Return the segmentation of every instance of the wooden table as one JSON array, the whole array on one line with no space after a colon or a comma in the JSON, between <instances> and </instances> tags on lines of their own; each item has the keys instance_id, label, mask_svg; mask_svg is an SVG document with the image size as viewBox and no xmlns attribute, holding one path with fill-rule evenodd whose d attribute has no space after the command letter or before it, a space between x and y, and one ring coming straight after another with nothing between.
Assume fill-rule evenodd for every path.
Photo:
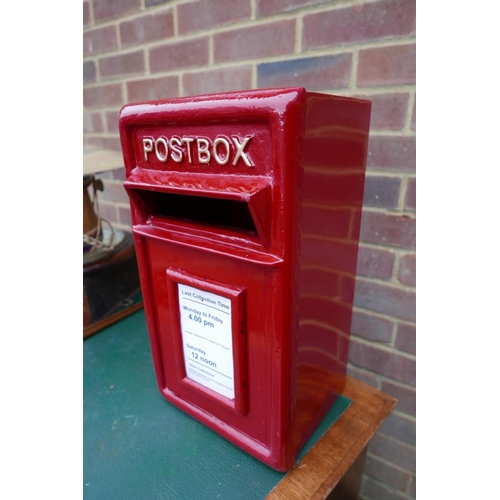
<instances>
[{"instance_id":1,"label":"wooden table","mask_svg":"<svg viewBox=\"0 0 500 500\"><path fill-rule=\"evenodd\" d=\"M327 498L333 500L349 500L358 498L367 446L374 434L396 405L396 400L390 396L348 376L344 393L352 402L348 408L303 458L265 498L271 500L291 500L306 499L317 500Z\"/></svg>"},{"instance_id":2,"label":"wooden table","mask_svg":"<svg viewBox=\"0 0 500 500\"><path fill-rule=\"evenodd\" d=\"M84 496L86 500L115 498L135 500L152 498L175 500L192 499L240 500L264 499L274 500L335 499L350 500L358 497L366 448L371 438L397 403L393 398L349 376L344 392L308 443L294 469L287 474L272 470L170 404L159 394L154 374L144 314L142 309L84 341Z\"/></svg>"}]
</instances>

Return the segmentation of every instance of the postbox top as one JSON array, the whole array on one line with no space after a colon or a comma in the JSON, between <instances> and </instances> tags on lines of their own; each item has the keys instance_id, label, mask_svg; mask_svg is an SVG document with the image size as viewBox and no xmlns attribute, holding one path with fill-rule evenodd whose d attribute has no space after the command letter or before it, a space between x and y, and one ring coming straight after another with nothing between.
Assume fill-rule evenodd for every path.
<instances>
[{"instance_id":1,"label":"postbox top","mask_svg":"<svg viewBox=\"0 0 500 500\"><path fill-rule=\"evenodd\" d=\"M216 119L242 121L256 119L265 119L275 126L279 125L287 111L290 103L305 104L307 92L303 87L289 87L285 88L278 88L216 93L210 94L131 103L124 106L120 111L119 118L121 128L140 123L145 125L157 123L159 119L163 120L167 119L172 122L204 122Z\"/></svg>"},{"instance_id":2,"label":"postbox top","mask_svg":"<svg viewBox=\"0 0 500 500\"><path fill-rule=\"evenodd\" d=\"M356 101L365 105L370 102L362 99L308 91L303 87L284 87L282 88L273 88L224 92L128 103L121 108L119 115L120 128L122 133L129 125L140 124L146 125L158 123L159 118L163 121L167 117L170 122L204 122L216 119L240 121L251 120L255 118L267 119L272 126L285 126L284 114L297 116L305 112L307 99L316 98L338 103L344 101L352 103Z\"/></svg>"},{"instance_id":3,"label":"postbox top","mask_svg":"<svg viewBox=\"0 0 500 500\"><path fill-rule=\"evenodd\" d=\"M184 108L187 106L191 109L206 107L215 108L221 106L225 103L240 107L245 107L249 105L253 105L260 100L278 98L279 102L287 102L298 99L308 93L304 87L286 87L284 88L274 88L213 93L156 100L132 102L123 106L120 112L120 117L124 117L131 115L136 115L144 106L144 112L150 111L154 109L159 111L158 106L162 109L165 105L172 111L179 108Z\"/></svg>"}]
</instances>

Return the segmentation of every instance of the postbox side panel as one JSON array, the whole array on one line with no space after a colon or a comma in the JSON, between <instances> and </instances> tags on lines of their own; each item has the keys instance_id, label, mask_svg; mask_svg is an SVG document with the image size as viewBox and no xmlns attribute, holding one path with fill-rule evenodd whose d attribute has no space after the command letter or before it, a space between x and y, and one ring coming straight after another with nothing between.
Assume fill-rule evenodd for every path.
<instances>
[{"instance_id":1,"label":"postbox side panel","mask_svg":"<svg viewBox=\"0 0 500 500\"><path fill-rule=\"evenodd\" d=\"M356 270L368 140L370 105L368 101L308 93L305 127L305 139L302 157L302 174L300 212L301 241L299 287L300 291L297 357L297 394L293 438L295 445L300 449L341 392L345 384Z\"/></svg>"}]
</instances>

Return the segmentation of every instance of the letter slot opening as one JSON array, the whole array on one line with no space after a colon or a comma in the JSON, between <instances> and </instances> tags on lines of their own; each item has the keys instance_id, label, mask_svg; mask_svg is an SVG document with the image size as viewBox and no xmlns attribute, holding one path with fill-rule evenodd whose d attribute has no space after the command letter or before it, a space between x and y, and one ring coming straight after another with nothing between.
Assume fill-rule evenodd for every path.
<instances>
[{"instance_id":1,"label":"letter slot opening","mask_svg":"<svg viewBox=\"0 0 500 500\"><path fill-rule=\"evenodd\" d=\"M249 209L248 203L240 200L225 199L191 195L139 190L134 190L134 194L138 195L147 211L149 216L154 216L181 222L199 224L205 227L209 226L227 229L253 236L258 237L257 229Z\"/></svg>"}]
</instances>

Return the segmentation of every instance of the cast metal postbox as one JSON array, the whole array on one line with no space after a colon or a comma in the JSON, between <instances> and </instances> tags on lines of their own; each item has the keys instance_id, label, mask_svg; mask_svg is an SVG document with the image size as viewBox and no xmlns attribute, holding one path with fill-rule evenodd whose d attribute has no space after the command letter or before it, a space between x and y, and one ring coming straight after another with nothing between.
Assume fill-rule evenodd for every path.
<instances>
[{"instance_id":1,"label":"cast metal postbox","mask_svg":"<svg viewBox=\"0 0 500 500\"><path fill-rule=\"evenodd\" d=\"M300 87L216 94L126 105L121 111L119 121L134 236L147 322L158 386L163 397L255 457L281 472L291 469L300 450L343 389L345 381L364 184L371 102L310 92Z\"/></svg>"}]
</instances>

